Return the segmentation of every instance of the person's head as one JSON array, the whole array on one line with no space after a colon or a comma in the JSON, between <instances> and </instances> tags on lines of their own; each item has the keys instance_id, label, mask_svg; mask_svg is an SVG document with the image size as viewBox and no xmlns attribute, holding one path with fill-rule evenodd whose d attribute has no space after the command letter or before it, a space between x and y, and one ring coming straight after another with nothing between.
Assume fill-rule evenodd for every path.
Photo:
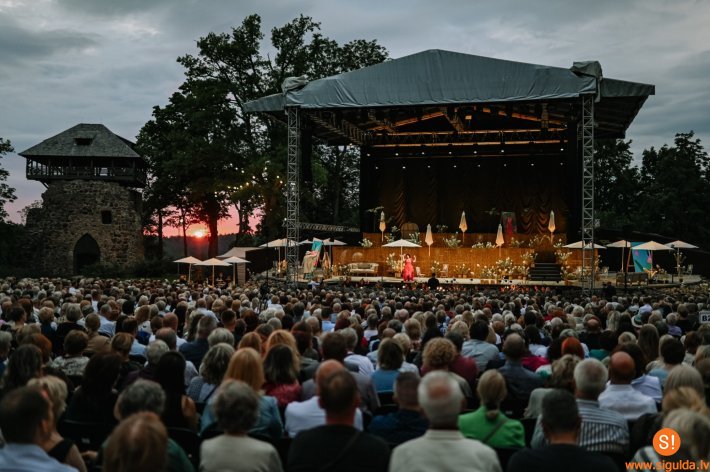
<instances>
[{"instance_id":1,"label":"person's head","mask_svg":"<svg viewBox=\"0 0 710 472\"><path fill-rule=\"evenodd\" d=\"M681 364L672 368L669 373L664 386L664 390L667 392L674 389L682 387L689 387L695 389L704 399L705 395L705 389L702 376L698 370L686 364Z\"/></svg>"},{"instance_id":2,"label":"person's head","mask_svg":"<svg viewBox=\"0 0 710 472\"><path fill-rule=\"evenodd\" d=\"M489 326L487 322L481 319L477 319L471 326L469 332L470 338L475 340L484 341L488 338L489 334Z\"/></svg>"},{"instance_id":3,"label":"person's head","mask_svg":"<svg viewBox=\"0 0 710 472\"><path fill-rule=\"evenodd\" d=\"M133 335L125 332L117 333L111 340L111 349L115 352L120 355L125 359L128 359L130 352L134 339Z\"/></svg>"},{"instance_id":4,"label":"person's head","mask_svg":"<svg viewBox=\"0 0 710 472\"><path fill-rule=\"evenodd\" d=\"M482 405L486 408L486 416L489 420L493 420L497 418L500 411L499 408L500 404L505 398L507 394L507 389L504 377L496 370L488 370L483 373L478 382L477 391L479 397Z\"/></svg>"},{"instance_id":5,"label":"person's head","mask_svg":"<svg viewBox=\"0 0 710 472\"><path fill-rule=\"evenodd\" d=\"M565 389L571 392L574 392L574 369L581 359L575 355L565 354L561 358L554 361L552 365L552 373L548 381L548 387L553 388L560 388Z\"/></svg>"},{"instance_id":6,"label":"person's head","mask_svg":"<svg viewBox=\"0 0 710 472\"><path fill-rule=\"evenodd\" d=\"M170 351L168 345L163 341L157 339L149 344L146 350L146 359L149 365L156 367L161 357L166 353Z\"/></svg>"},{"instance_id":7,"label":"person's head","mask_svg":"<svg viewBox=\"0 0 710 472\"><path fill-rule=\"evenodd\" d=\"M55 425L50 401L37 387L20 387L6 394L0 402L0 427L5 441L9 443L42 445L53 433Z\"/></svg>"},{"instance_id":8,"label":"person's head","mask_svg":"<svg viewBox=\"0 0 710 472\"><path fill-rule=\"evenodd\" d=\"M424 376L419 385L418 390L418 401L425 415L428 419L432 429L458 429L458 416L463 406L465 399L458 382L447 372L441 371L433 371Z\"/></svg>"},{"instance_id":9,"label":"person's head","mask_svg":"<svg viewBox=\"0 0 710 472\"><path fill-rule=\"evenodd\" d=\"M503 352L507 360L511 361L516 362L520 361L523 357L526 349L525 342L521 336L515 333L512 333L507 336L504 342L503 347Z\"/></svg>"},{"instance_id":10,"label":"person's head","mask_svg":"<svg viewBox=\"0 0 710 472\"><path fill-rule=\"evenodd\" d=\"M8 356L11 348L12 342L12 333L5 331L0 331L0 360L5 360Z\"/></svg>"},{"instance_id":11,"label":"person's head","mask_svg":"<svg viewBox=\"0 0 710 472\"><path fill-rule=\"evenodd\" d=\"M214 385L220 384L223 379L231 358L236 351L231 344L225 343L218 343L210 348L203 359L200 368L200 374L206 383Z\"/></svg>"},{"instance_id":12,"label":"person's head","mask_svg":"<svg viewBox=\"0 0 710 472\"><path fill-rule=\"evenodd\" d=\"M456 357L457 353L455 346L451 341L445 338L433 338L426 343L422 356L424 366L433 370L447 370Z\"/></svg>"},{"instance_id":13,"label":"person's head","mask_svg":"<svg viewBox=\"0 0 710 472\"><path fill-rule=\"evenodd\" d=\"M419 405L417 395L417 391L420 381L420 376L413 372L403 372L398 374L397 378L395 380L393 392L393 399L400 409L419 410Z\"/></svg>"},{"instance_id":14,"label":"person's head","mask_svg":"<svg viewBox=\"0 0 710 472\"><path fill-rule=\"evenodd\" d=\"M331 359L339 362L342 364L347 354L347 346L343 337L339 332L330 332L324 336L321 342L322 355L324 360L328 360Z\"/></svg>"},{"instance_id":15,"label":"person's head","mask_svg":"<svg viewBox=\"0 0 710 472\"><path fill-rule=\"evenodd\" d=\"M262 359L259 353L253 349L248 347L238 349L233 355L230 361L226 372L224 378L227 379L241 380L249 385L256 391L260 391L265 381Z\"/></svg>"},{"instance_id":16,"label":"person's head","mask_svg":"<svg viewBox=\"0 0 710 472\"><path fill-rule=\"evenodd\" d=\"M278 385L283 384L291 384L297 381L299 370L295 362L296 356L293 348L284 344L279 344L271 347L268 351L264 360L264 373L266 381L272 384Z\"/></svg>"},{"instance_id":17,"label":"person's head","mask_svg":"<svg viewBox=\"0 0 710 472\"><path fill-rule=\"evenodd\" d=\"M45 392L52 405L52 410L54 421L58 421L66 408L66 402L68 391L66 383L61 379L55 376L42 376L44 377L34 378L29 381L27 386L37 388Z\"/></svg>"},{"instance_id":18,"label":"person's head","mask_svg":"<svg viewBox=\"0 0 710 472\"><path fill-rule=\"evenodd\" d=\"M253 331L245 334L242 338L238 346L239 349L250 348L256 351L256 352L261 353L263 349L263 343L261 337L258 333Z\"/></svg>"},{"instance_id":19,"label":"person's head","mask_svg":"<svg viewBox=\"0 0 710 472\"><path fill-rule=\"evenodd\" d=\"M107 472L132 472L138 470L163 470L166 464L168 441L167 430L157 415L149 412L140 412L125 418L113 431L107 440L104 450L103 465L103 470Z\"/></svg>"},{"instance_id":20,"label":"person's head","mask_svg":"<svg viewBox=\"0 0 710 472\"><path fill-rule=\"evenodd\" d=\"M161 356L155 370L154 378L161 386L168 395L182 395L185 390L184 377L186 362L184 357L180 352L170 351Z\"/></svg>"},{"instance_id":21,"label":"person's head","mask_svg":"<svg viewBox=\"0 0 710 472\"><path fill-rule=\"evenodd\" d=\"M244 434L251 429L256 424L259 414L259 405L260 401L257 392L248 384L240 380L228 379L223 382L219 388L215 398L214 409L218 425L226 434Z\"/></svg>"},{"instance_id":22,"label":"person's head","mask_svg":"<svg viewBox=\"0 0 710 472\"><path fill-rule=\"evenodd\" d=\"M574 397L570 392L558 389L554 389L547 394L543 399L542 406L542 416L541 421L543 432L548 442L552 444L559 443L567 443L576 444L581 422L577 405Z\"/></svg>"},{"instance_id":23,"label":"person's head","mask_svg":"<svg viewBox=\"0 0 710 472\"><path fill-rule=\"evenodd\" d=\"M214 317L210 316L204 316L198 321L197 337L201 339L207 339L212 332L217 328L217 321Z\"/></svg>"},{"instance_id":24,"label":"person's head","mask_svg":"<svg viewBox=\"0 0 710 472\"><path fill-rule=\"evenodd\" d=\"M322 375L317 378L319 393L319 405L325 410L326 416L326 422L339 421L345 422L352 425L354 421L355 411L360 403L359 393L356 381L350 372L342 367L326 376Z\"/></svg>"},{"instance_id":25,"label":"person's head","mask_svg":"<svg viewBox=\"0 0 710 472\"><path fill-rule=\"evenodd\" d=\"M94 354L90 359L85 368L81 388L89 397L96 397L101 398L109 395L119 375L122 361L122 358L114 352L104 352Z\"/></svg>"},{"instance_id":26,"label":"person's head","mask_svg":"<svg viewBox=\"0 0 710 472\"><path fill-rule=\"evenodd\" d=\"M575 392L577 397L590 400L597 400L599 396L605 389L608 376L606 367L598 360L593 358L585 359L578 363L574 369Z\"/></svg>"},{"instance_id":27,"label":"person's head","mask_svg":"<svg viewBox=\"0 0 710 472\"><path fill-rule=\"evenodd\" d=\"M97 332L100 327L100 319L98 314L92 313L86 317L85 322L85 326L88 331L93 334ZM103 306L108 306L107 304Z\"/></svg>"},{"instance_id":28,"label":"person's head","mask_svg":"<svg viewBox=\"0 0 710 472\"><path fill-rule=\"evenodd\" d=\"M72 357L76 356L80 356L86 348L88 344L88 336L85 332L78 330L71 330L66 336L64 340L64 347L65 355Z\"/></svg>"},{"instance_id":29,"label":"person's head","mask_svg":"<svg viewBox=\"0 0 710 472\"><path fill-rule=\"evenodd\" d=\"M377 362L380 369L385 370L399 370L404 362L404 355L400 344L393 339L385 339L380 344L377 351Z\"/></svg>"},{"instance_id":30,"label":"person's head","mask_svg":"<svg viewBox=\"0 0 710 472\"><path fill-rule=\"evenodd\" d=\"M339 370L344 368L343 364L335 360L326 360L319 365L316 371L315 377L314 379L317 393L320 389L320 381L328 376L333 373Z\"/></svg>"},{"instance_id":31,"label":"person's head","mask_svg":"<svg viewBox=\"0 0 710 472\"><path fill-rule=\"evenodd\" d=\"M685 357L685 349L681 341L671 337L663 342L660 347L660 353L664 363L670 366L676 366L681 364Z\"/></svg>"},{"instance_id":32,"label":"person's head","mask_svg":"<svg viewBox=\"0 0 710 472\"><path fill-rule=\"evenodd\" d=\"M118 414L118 420L124 419L133 414L140 412L151 412L159 416L162 415L165 405L166 397L164 391L158 383L143 379L138 379L125 388L119 396L116 405L116 411Z\"/></svg>"},{"instance_id":33,"label":"person's head","mask_svg":"<svg viewBox=\"0 0 710 472\"><path fill-rule=\"evenodd\" d=\"M684 386L672 389L664 388L664 393L661 410L663 415L667 415L674 410L680 408L687 408L704 415L708 415L708 408L705 402L705 397L704 392L698 392L695 388Z\"/></svg>"},{"instance_id":34,"label":"person's head","mask_svg":"<svg viewBox=\"0 0 710 472\"><path fill-rule=\"evenodd\" d=\"M571 355L575 356L579 359L584 358L584 351L580 341L575 337L569 337L562 340L561 351L562 355Z\"/></svg>"},{"instance_id":35,"label":"person's head","mask_svg":"<svg viewBox=\"0 0 710 472\"><path fill-rule=\"evenodd\" d=\"M30 379L41 376L43 363L42 353L38 347L30 344L26 344L18 347L9 358L2 381L3 385L6 390L17 388L25 386Z\"/></svg>"},{"instance_id":36,"label":"person's head","mask_svg":"<svg viewBox=\"0 0 710 472\"><path fill-rule=\"evenodd\" d=\"M234 345L234 335L228 330L224 328L215 328L208 337L208 345L211 347L217 344L221 343L225 343L230 345Z\"/></svg>"},{"instance_id":37,"label":"person's head","mask_svg":"<svg viewBox=\"0 0 710 472\"><path fill-rule=\"evenodd\" d=\"M686 408L681 408L673 411L663 420L663 428L670 428L676 431L680 437L681 447L681 451L684 451L692 461L705 460L710 456L710 441L707 440L710 435L710 420L707 415L703 415Z\"/></svg>"},{"instance_id":38,"label":"person's head","mask_svg":"<svg viewBox=\"0 0 710 472\"><path fill-rule=\"evenodd\" d=\"M655 326L649 324L645 324L640 328L638 339L638 344L644 355L644 364L647 364L657 359L659 355L659 333Z\"/></svg>"},{"instance_id":39,"label":"person's head","mask_svg":"<svg viewBox=\"0 0 710 472\"><path fill-rule=\"evenodd\" d=\"M629 354L619 351L613 354L610 358L609 367L609 377L612 384L629 385L636 375L636 367L633 359Z\"/></svg>"},{"instance_id":40,"label":"person's head","mask_svg":"<svg viewBox=\"0 0 710 472\"><path fill-rule=\"evenodd\" d=\"M75 323L82 318L82 313L80 305L77 303L70 303L67 307L65 316L67 321Z\"/></svg>"}]
</instances>

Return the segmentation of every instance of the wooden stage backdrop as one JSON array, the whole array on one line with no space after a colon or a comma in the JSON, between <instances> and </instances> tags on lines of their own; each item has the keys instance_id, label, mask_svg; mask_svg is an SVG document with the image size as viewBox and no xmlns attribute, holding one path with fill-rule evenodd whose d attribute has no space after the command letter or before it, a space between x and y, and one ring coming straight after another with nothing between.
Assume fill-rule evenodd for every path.
<instances>
[{"instance_id":1,"label":"wooden stage backdrop","mask_svg":"<svg viewBox=\"0 0 710 472\"><path fill-rule=\"evenodd\" d=\"M535 252L540 260L544 254L549 262L554 262L554 253L557 249L551 244L549 235L534 235L516 234L515 239L520 242L520 247L511 246L507 240L503 248L471 248L476 243L494 243L496 235L483 233L467 234L461 248L448 248L442 240L450 237L454 234L438 233L432 234L434 241L430 251L424 240L423 232L420 236L421 248L402 248L402 252L416 257L415 267L419 267L422 275L427 276L431 273L433 265L438 265L440 269L447 264L449 276L481 277L485 267L494 267L499 260L510 258L512 265L522 266L525 253ZM388 255L392 254L399 260L400 248L394 247L382 247L381 233L364 233L363 237L373 242L373 247L352 246L332 247L333 265L343 265L356 262L379 264L378 275L387 275L392 273L387 263ZM571 253L568 264L573 267L581 264L581 250L565 250ZM554 242L558 244L566 244L565 235L555 235ZM464 265L467 269L466 273L461 272ZM462 240L459 232L458 239Z\"/></svg>"}]
</instances>

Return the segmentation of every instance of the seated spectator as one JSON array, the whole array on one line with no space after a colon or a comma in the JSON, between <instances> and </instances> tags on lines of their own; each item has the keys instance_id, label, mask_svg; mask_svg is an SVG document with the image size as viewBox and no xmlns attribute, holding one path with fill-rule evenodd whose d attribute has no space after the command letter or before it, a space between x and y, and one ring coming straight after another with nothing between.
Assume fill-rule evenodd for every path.
<instances>
[{"instance_id":1,"label":"seated spectator","mask_svg":"<svg viewBox=\"0 0 710 472\"><path fill-rule=\"evenodd\" d=\"M399 374L404 358L402 350L399 344L393 339L386 339L381 342L377 351L378 365L377 369L371 375L375 389L378 393L385 392L392 392L394 387L395 380Z\"/></svg>"},{"instance_id":2,"label":"seated spectator","mask_svg":"<svg viewBox=\"0 0 710 472\"><path fill-rule=\"evenodd\" d=\"M66 419L81 422L115 424L113 412L118 394L114 387L119 375L122 361L120 356L113 352L94 354L85 368L81 386L76 389L72 397L66 412Z\"/></svg>"},{"instance_id":3,"label":"seated spectator","mask_svg":"<svg viewBox=\"0 0 710 472\"><path fill-rule=\"evenodd\" d=\"M609 373L610 383L599 397L599 403L602 408L618 412L627 420L637 420L643 413L655 413L657 410L655 401L650 397L639 392L632 387L631 383L635 376L636 370L633 358L625 352L616 352L611 356L609 364Z\"/></svg>"},{"instance_id":4,"label":"seated spectator","mask_svg":"<svg viewBox=\"0 0 710 472\"><path fill-rule=\"evenodd\" d=\"M89 358L82 355L88 344L88 335L82 331L75 330L68 333L64 340L64 352L63 356L58 357L49 363L49 367L62 372L66 375L70 377L74 376L81 377L88 362Z\"/></svg>"},{"instance_id":5,"label":"seated spectator","mask_svg":"<svg viewBox=\"0 0 710 472\"><path fill-rule=\"evenodd\" d=\"M500 409L500 404L507 397L506 381L498 371L490 370L483 373L477 384L477 392L481 402L481 406L476 411L459 416L458 423L459 429L464 436L471 439L476 439L489 446L496 448L501 447L505 448L524 447L525 443L524 429L520 421L509 419Z\"/></svg>"},{"instance_id":6,"label":"seated spectator","mask_svg":"<svg viewBox=\"0 0 710 472\"><path fill-rule=\"evenodd\" d=\"M100 334L99 335L100 324L99 315L95 314L91 314L86 319L85 326L87 330L88 339L85 351L86 355L92 355L99 352L106 352L110 350L110 337Z\"/></svg>"},{"instance_id":7,"label":"seated spectator","mask_svg":"<svg viewBox=\"0 0 710 472\"><path fill-rule=\"evenodd\" d=\"M522 449L514 454L508 463L507 470L514 471L555 471L568 472L572 470L580 472L616 471L616 466L610 458L588 451L577 445L582 421L573 395L565 390L558 389L549 393L543 400L541 424L548 445L537 449Z\"/></svg>"},{"instance_id":8,"label":"seated spectator","mask_svg":"<svg viewBox=\"0 0 710 472\"><path fill-rule=\"evenodd\" d=\"M609 357L614 349L618 344L618 336L614 332L610 330L606 330L601 333L599 337L599 348L595 349L590 349L590 357L594 358L601 361Z\"/></svg>"},{"instance_id":9,"label":"seated spectator","mask_svg":"<svg viewBox=\"0 0 710 472\"><path fill-rule=\"evenodd\" d=\"M224 343L219 343L208 350L200 367L200 375L192 379L187 388L187 394L195 403L199 412L202 412L206 403L216 392L224 377L231 358L235 351L231 345Z\"/></svg>"},{"instance_id":10,"label":"seated spectator","mask_svg":"<svg viewBox=\"0 0 710 472\"><path fill-rule=\"evenodd\" d=\"M393 400L398 405L398 410L388 414L374 416L367 431L382 438L392 447L421 436L425 433L428 427L428 421L422 416L417 397L417 389L420 382L420 376L412 372L401 372L396 378L394 385Z\"/></svg>"},{"instance_id":11,"label":"seated spectator","mask_svg":"<svg viewBox=\"0 0 710 472\"><path fill-rule=\"evenodd\" d=\"M357 366L358 371L359 373L370 377L374 371L374 369L371 361L365 356L355 353L359 339L356 331L352 328L343 328L345 329L339 330L346 343L347 351L348 351L345 360L345 365Z\"/></svg>"},{"instance_id":12,"label":"seated spectator","mask_svg":"<svg viewBox=\"0 0 710 472\"><path fill-rule=\"evenodd\" d=\"M103 462L103 472L126 472L156 470L163 470L167 461L168 435L165 427L156 414L148 412L141 412L132 415L122 420L106 441Z\"/></svg>"},{"instance_id":13,"label":"seated spectator","mask_svg":"<svg viewBox=\"0 0 710 472\"><path fill-rule=\"evenodd\" d=\"M306 381L312 379L319 364L319 355L313 348L313 340L312 331L307 322L300 322L295 324L292 330L292 334L295 340L300 359L300 363L299 380L301 383Z\"/></svg>"},{"instance_id":14,"label":"seated spectator","mask_svg":"<svg viewBox=\"0 0 710 472\"><path fill-rule=\"evenodd\" d=\"M28 386L36 388L44 392L51 403L52 407L53 427L50 435L41 446L47 453L51 457L62 463L75 468L81 472L85 472L87 469L78 449L72 440L64 438L57 432L56 426L63 413L66 408L66 401L68 393L66 383L58 377L52 376L46 376L38 378L33 378L28 382Z\"/></svg>"},{"instance_id":15,"label":"seated spectator","mask_svg":"<svg viewBox=\"0 0 710 472\"><path fill-rule=\"evenodd\" d=\"M319 402L320 388L319 379L326 377L334 372L343 368L342 364L334 360L329 360L322 363L316 373L315 383L316 385L316 395L303 402L294 402L289 404L285 411L285 428L288 435L293 438L300 432L320 426L326 423L326 413ZM359 408L355 415L354 425L359 431L363 429L362 413ZM333 333L328 336L338 335Z\"/></svg>"},{"instance_id":16,"label":"seated spectator","mask_svg":"<svg viewBox=\"0 0 710 472\"><path fill-rule=\"evenodd\" d=\"M264 393L277 399L278 408L284 408L291 402L300 400L301 394L301 386L298 381L300 362L293 348L285 344L278 344L270 347L266 354L264 361L264 367L265 383L263 387Z\"/></svg>"},{"instance_id":17,"label":"seated spectator","mask_svg":"<svg viewBox=\"0 0 710 472\"><path fill-rule=\"evenodd\" d=\"M357 384L352 376L342 365L336 366L334 361L327 361L319 369L316 375L318 384L318 404L324 411L324 424L299 433L294 440L291 446L288 459L288 470L295 472L302 471L327 470L358 471L362 470L387 472L389 457L389 448L383 440L370 434L361 432L361 428L354 427L359 402ZM330 362L333 370L328 371Z\"/></svg>"},{"instance_id":18,"label":"seated spectator","mask_svg":"<svg viewBox=\"0 0 710 472\"><path fill-rule=\"evenodd\" d=\"M635 369L635 377L631 384L634 389L654 399L655 403L660 403L662 399L662 391L660 379L657 377L646 375L644 368L645 364L645 358L641 349L637 343L631 342L626 342L618 346L615 351L625 352L631 356L634 361Z\"/></svg>"},{"instance_id":19,"label":"seated spectator","mask_svg":"<svg viewBox=\"0 0 710 472\"><path fill-rule=\"evenodd\" d=\"M465 342L463 336L457 332L448 332L445 337L453 343L456 349L456 355L449 366L450 371L464 378L469 384L469 385L473 391L476 386L476 379L479 374L478 368L476 362L471 358L462 356L461 354L464 342Z\"/></svg>"},{"instance_id":20,"label":"seated spectator","mask_svg":"<svg viewBox=\"0 0 710 472\"><path fill-rule=\"evenodd\" d=\"M138 370L134 370L128 374L120 387L122 389L139 379L151 380L155 380L155 372L159 361L163 354L169 352L169 348L166 343L160 340L153 341L155 342L150 343L146 350L146 355L147 361L145 366Z\"/></svg>"},{"instance_id":21,"label":"seated spectator","mask_svg":"<svg viewBox=\"0 0 710 472\"><path fill-rule=\"evenodd\" d=\"M7 393L0 402L0 427L5 443L4 447L0 449L0 470L11 471L37 471L76 472L75 468L62 464L46 453L42 446L49 442L55 429L55 422L50 401L38 389L30 387L19 387Z\"/></svg>"},{"instance_id":22,"label":"seated spectator","mask_svg":"<svg viewBox=\"0 0 710 472\"><path fill-rule=\"evenodd\" d=\"M469 384L464 378L457 374L450 371L450 366L458 354L453 343L448 339L441 337L432 339L424 346L422 372L426 373L437 370L446 371L457 381L466 399L469 400L473 398L473 392Z\"/></svg>"},{"instance_id":23,"label":"seated spectator","mask_svg":"<svg viewBox=\"0 0 710 472\"><path fill-rule=\"evenodd\" d=\"M486 342L490 332L488 322L479 319L472 324L469 333L470 339L464 342L461 353L465 357L473 358L477 365L479 372L483 372L490 361L498 358L499 354L498 348L493 344Z\"/></svg>"},{"instance_id":24,"label":"seated spectator","mask_svg":"<svg viewBox=\"0 0 710 472\"><path fill-rule=\"evenodd\" d=\"M78 322L82 319L82 312L78 303L68 303L66 309L65 316L65 320L57 325L56 336L57 345L59 349L54 351L58 354L61 354L61 349L63 346L65 337L69 332L74 330L85 331L84 326Z\"/></svg>"},{"instance_id":25,"label":"seated spectator","mask_svg":"<svg viewBox=\"0 0 710 472\"><path fill-rule=\"evenodd\" d=\"M530 397L528 405L525 411L525 418L536 418L540 415L541 411L542 400L547 393L557 388L568 390L572 393L574 392L574 370L581 358L570 354L566 354L552 364L552 375L546 380L546 387L538 388L532 391Z\"/></svg>"},{"instance_id":26,"label":"seated spectator","mask_svg":"<svg viewBox=\"0 0 710 472\"><path fill-rule=\"evenodd\" d=\"M701 470L707 467L707 461L710 456L710 443L708 439L710 435L710 420L707 415L703 415L686 408L680 408L670 413L664 420L662 426L676 431L680 437L680 450L671 456L661 457L657 454L652 446L647 446L638 450L630 462L645 462L658 463L664 460L668 463L683 461L689 461L688 470Z\"/></svg>"},{"instance_id":27,"label":"seated spectator","mask_svg":"<svg viewBox=\"0 0 710 472\"><path fill-rule=\"evenodd\" d=\"M224 328L215 328L212 332L208 337L208 342L209 348L217 344L222 343L228 344L234 346L234 337L232 333L228 330Z\"/></svg>"},{"instance_id":28,"label":"seated spectator","mask_svg":"<svg viewBox=\"0 0 710 472\"><path fill-rule=\"evenodd\" d=\"M253 429L258 419L260 398L251 386L241 381L228 379L220 386L213 406L218 426L224 433L214 438L204 441L201 446L201 456L200 470L204 472L234 470L245 472L274 471L278 472L283 470L278 454L274 447L269 443L248 437L247 432Z\"/></svg>"},{"instance_id":29,"label":"seated spectator","mask_svg":"<svg viewBox=\"0 0 710 472\"><path fill-rule=\"evenodd\" d=\"M435 371L424 376L418 388L418 397L419 403L429 421L430 426L424 436L403 443L394 450L390 461L389 472L428 472L434 470L473 470L485 472L497 472L501 470L496 453L489 447L484 445L478 441L465 438L458 429L458 416L464 403L464 397L457 382L447 372Z\"/></svg>"},{"instance_id":30,"label":"seated spectator","mask_svg":"<svg viewBox=\"0 0 710 472\"><path fill-rule=\"evenodd\" d=\"M574 369L574 381L577 406L581 420L581 425L577 444L589 451L612 453L628 453L629 433L626 419L619 413L601 408L598 401L599 395L605 390L607 379L607 371L603 364L595 359L591 358L579 362ZM531 443L532 447L539 448L547 444L539 416Z\"/></svg>"},{"instance_id":31,"label":"seated spectator","mask_svg":"<svg viewBox=\"0 0 710 472\"><path fill-rule=\"evenodd\" d=\"M498 371L505 377L508 393L508 397L527 404L533 390L542 386L543 382L539 376L523 367L521 361L526 351L524 339L519 335L514 333L508 335L505 340L503 346L503 353L506 358L506 363Z\"/></svg>"},{"instance_id":32,"label":"seated spectator","mask_svg":"<svg viewBox=\"0 0 710 472\"><path fill-rule=\"evenodd\" d=\"M165 408L161 417L166 426L198 430L198 416L194 401L185 394L184 376L185 366L185 359L179 352L169 351L161 356L155 370L154 379L161 385L166 396Z\"/></svg>"},{"instance_id":33,"label":"seated spectator","mask_svg":"<svg viewBox=\"0 0 710 472\"><path fill-rule=\"evenodd\" d=\"M664 386L669 373L672 369L681 364L682 364L685 357L685 349L681 341L675 338L665 339L660 348L661 365L648 371L648 375L650 376L659 378L662 387Z\"/></svg>"},{"instance_id":34,"label":"seated spectator","mask_svg":"<svg viewBox=\"0 0 710 472\"><path fill-rule=\"evenodd\" d=\"M0 398L7 394L13 390L25 386L30 379L42 376L43 370L43 362L41 350L33 345L28 344L17 348L8 359L4 374L0 382Z\"/></svg>"},{"instance_id":35,"label":"seated spectator","mask_svg":"<svg viewBox=\"0 0 710 472\"><path fill-rule=\"evenodd\" d=\"M223 379L240 380L250 385L259 396L260 400L259 407L259 417L255 425L248 433L255 434L277 439L283 436L283 423L277 405L276 398L263 394L264 374L262 360L258 352L251 348L240 348L233 354ZM213 405L215 400L214 394L209 400L201 418L201 431L203 432L216 422Z\"/></svg>"},{"instance_id":36,"label":"seated spectator","mask_svg":"<svg viewBox=\"0 0 710 472\"><path fill-rule=\"evenodd\" d=\"M7 365L8 356L9 356L12 345L12 334L4 331L0 331L0 379L2 379L4 373ZM2 382L0 380L0 387L2 386ZM0 393L1 396L1 390Z\"/></svg>"},{"instance_id":37,"label":"seated spectator","mask_svg":"<svg viewBox=\"0 0 710 472\"><path fill-rule=\"evenodd\" d=\"M186 343L178 348L179 352L183 354L184 358L192 363L199 368L203 358L206 354L209 348L208 337L217 327L217 319L213 316L203 316L199 321L197 329L196 338L192 341Z\"/></svg>"},{"instance_id":38,"label":"seated spectator","mask_svg":"<svg viewBox=\"0 0 710 472\"><path fill-rule=\"evenodd\" d=\"M133 372L139 371L142 367L141 364L131 359L131 353L132 347L135 341L133 335L125 332L119 332L111 339L111 350L120 356L121 360L121 367L118 382L117 384L118 388L122 387L125 383L128 376ZM145 356L145 350L143 350L141 356Z\"/></svg>"}]
</instances>

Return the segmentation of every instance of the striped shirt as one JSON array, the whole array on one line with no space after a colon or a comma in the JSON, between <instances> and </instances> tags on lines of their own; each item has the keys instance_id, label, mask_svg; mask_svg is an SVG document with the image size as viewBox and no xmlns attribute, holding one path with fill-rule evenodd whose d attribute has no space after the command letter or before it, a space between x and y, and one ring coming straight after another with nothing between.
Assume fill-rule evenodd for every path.
<instances>
[{"instance_id":1,"label":"striped shirt","mask_svg":"<svg viewBox=\"0 0 710 472\"><path fill-rule=\"evenodd\" d=\"M577 399L577 404L582 422L578 441L578 445L591 452L626 453L629 446L629 433L627 421L619 414L613 411L600 408L598 401ZM538 417L531 443L532 448L538 448L547 445L547 441L544 436L541 424L541 417Z\"/></svg>"}]
</instances>

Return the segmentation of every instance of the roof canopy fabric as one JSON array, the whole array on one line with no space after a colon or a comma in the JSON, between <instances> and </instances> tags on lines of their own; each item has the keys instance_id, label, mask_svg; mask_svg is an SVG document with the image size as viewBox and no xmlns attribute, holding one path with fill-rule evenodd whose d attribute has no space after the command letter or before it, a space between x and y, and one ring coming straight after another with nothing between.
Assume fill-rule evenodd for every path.
<instances>
[{"instance_id":1,"label":"roof canopy fabric","mask_svg":"<svg viewBox=\"0 0 710 472\"><path fill-rule=\"evenodd\" d=\"M428 50L368 67L312 81L302 88L261 98L245 104L245 111L270 113L282 119L284 107L294 106L305 110L370 109L402 107L417 107L496 103L501 104L517 102L545 102L575 99L583 95L598 93L599 99L595 117L603 129L604 120L610 120L621 133L626 129L647 97L655 93L655 86L598 77L590 74L600 74L602 68L597 62L575 63L574 70L504 60L440 50ZM365 120L348 117L356 125Z\"/></svg>"}]
</instances>

